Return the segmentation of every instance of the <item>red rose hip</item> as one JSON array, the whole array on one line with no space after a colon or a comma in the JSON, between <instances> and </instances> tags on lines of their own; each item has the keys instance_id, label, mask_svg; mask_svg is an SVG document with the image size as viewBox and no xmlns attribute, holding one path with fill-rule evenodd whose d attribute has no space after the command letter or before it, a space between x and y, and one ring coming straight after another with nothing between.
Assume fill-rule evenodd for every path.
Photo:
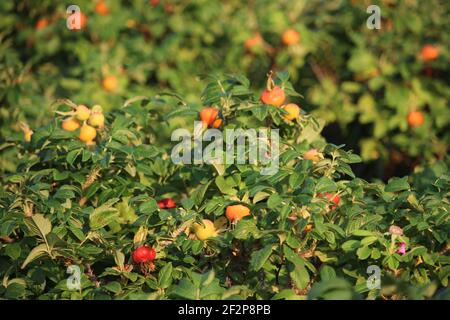
<instances>
[{"instance_id":1,"label":"red rose hip","mask_svg":"<svg viewBox=\"0 0 450 320\"><path fill-rule=\"evenodd\" d=\"M322 193L318 194L319 197L326 198L336 204L332 206L332 209L336 209L336 208L340 201L340 196L337 194L328 193L324 193L323 195Z\"/></svg>"},{"instance_id":2,"label":"red rose hip","mask_svg":"<svg viewBox=\"0 0 450 320\"><path fill-rule=\"evenodd\" d=\"M156 256L156 251L152 248L145 245L137 248L132 254L132 258L135 264L136 263L145 263L150 262L154 260Z\"/></svg>"},{"instance_id":3,"label":"red rose hip","mask_svg":"<svg viewBox=\"0 0 450 320\"><path fill-rule=\"evenodd\" d=\"M176 207L176 205L175 201L171 198L166 198L159 201L158 200L158 204L159 208L164 209L171 209Z\"/></svg>"},{"instance_id":4,"label":"red rose hip","mask_svg":"<svg viewBox=\"0 0 450 320\"><path fill-rule=\"evenodd\" d=\"M286 97L284 91L281 87L277 86L276 86L272 88L272 90L267 89L262 92L261 97L261 101L265 104L272 105L278 107L280 107L284 102Z\"/></svg>"}]
</instances>

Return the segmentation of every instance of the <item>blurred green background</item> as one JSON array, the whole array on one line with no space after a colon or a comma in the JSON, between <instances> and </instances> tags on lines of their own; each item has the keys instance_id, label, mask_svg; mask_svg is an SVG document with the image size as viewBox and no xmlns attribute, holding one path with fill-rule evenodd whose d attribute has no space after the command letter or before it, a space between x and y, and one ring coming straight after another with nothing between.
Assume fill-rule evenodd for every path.
<instances>
[{"instance_id":1,"label":"blurred green background","mask_svg":"<svg viewBox=\"0 0 450 320\"><path fill-rule=\"evenodd\" d=\"M68 3L47 0L37 1L0 1L0 164L2 173L15 171L16 155L12 142L23 139L19 124L23 120L32 128L48 122L52 115L51 104L58 97L89 105L100 104L107 110L120 107L128 98L139 95L149 96L165 91L174 91L182 95L189 103L200 106L201 89L206 82L201 79L210 74L242 73L251 79L256 93L262 90L269 70L289 72L296 90L305 97L297 102L307 111L327 121L322 135L334 144L345 144L363 157L364 163L355 167L356 174L365 179L382 179L409 174L419 166L443 159L448 162L447 152L450 138L449 80L450 5L448 1L389 0L379 1L317 1L286 0L276 1L194 0L76 1L85 18L85 24L80 31L69 30L66 25ZM371 30L365 24L370 14L365 11L373 3L381 8L381 30ZM424 123L416 128L408 125L408 113L419 110L424 117ZM422 48L432 46L431 54Z\"/></svg>"}]
</instances>

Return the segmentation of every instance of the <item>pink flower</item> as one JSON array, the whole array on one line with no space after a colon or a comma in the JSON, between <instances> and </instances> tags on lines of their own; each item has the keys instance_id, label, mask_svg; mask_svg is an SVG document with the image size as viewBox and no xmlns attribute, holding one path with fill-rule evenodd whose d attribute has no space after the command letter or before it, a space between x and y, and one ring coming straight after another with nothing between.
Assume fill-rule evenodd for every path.
<instances>
[{"instance_id":1,"label":"pink flower","mask_svg":"<svg viewBox=\"0 0 450 320\"><path fill-rule=\"evenodd\" d=\"M402 242L398 243L398 248L396 252L397 253L401 255L404 255L406 252L406 244L405 242Z\"/></svg>"}]
</instances>

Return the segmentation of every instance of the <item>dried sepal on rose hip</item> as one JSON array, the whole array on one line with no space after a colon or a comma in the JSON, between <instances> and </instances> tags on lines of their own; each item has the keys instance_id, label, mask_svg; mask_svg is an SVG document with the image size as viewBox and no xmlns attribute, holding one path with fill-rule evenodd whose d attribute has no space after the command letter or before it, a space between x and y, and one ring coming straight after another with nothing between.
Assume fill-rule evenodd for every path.
<instances>
[{"instance_id":1,"label":"dried sepal on rose hip","mask_svg":"<svg viewBox=\"0 0 450 320\"><path fill-rule=\"evenodd\" d=\"M20 121L19 126L23 133L24 141L26 142L30 142L32 138L33 132L33 130L29 127L27 123L23 122L21 122Z\"/></svg>"},{"instance_id":2,"label":"dried sepal on rose hip","mask_svg":"<svg viewBox=\"0 0 450 320\"><path fill-rule=\"evenodd\" d=\"M85 105L81 104L77 105L71 102L65 102L65 104L70 106L72 109L71 111L65 112L60 111L56 111L56 113L60 115L67 116L70 118L80 121L87 121L91 113L91 110Z\"/></svg>"}]
</instances>

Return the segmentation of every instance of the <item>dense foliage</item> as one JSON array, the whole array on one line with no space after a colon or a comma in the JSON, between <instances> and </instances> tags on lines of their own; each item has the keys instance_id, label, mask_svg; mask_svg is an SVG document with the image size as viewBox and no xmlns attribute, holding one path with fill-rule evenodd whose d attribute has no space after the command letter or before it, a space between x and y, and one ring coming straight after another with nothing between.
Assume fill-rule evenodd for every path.
<instances>
[{"instance_id":1,"label":"dense foliage","mask_svg":"<svg viewBox=\"0 0 450 320\"><path fill-rule=\"evenodd\" d=\"M284 109L260 103L260 91L253 93L245 76L211 79L201 97L203 105L219 107L220 130L232 128L280 129L279 171L272 175L262 175L260 166L252 164L221 164L185 165L172 163L170 133L174 128L183 127L193 130L191 123L198 118L200 109L191 106L179 95L167 94L129 99L121 108L105 113L105 122L94 126L91 117L87 121L95 128L96 136L82 134L84 126L80 120L73 131L62 122L76 105L71 100L59 100L49 123L34 130L30 140L19 144L17 172L4 175L0 196L0 295L5 298L72 299L307 299L331 299L372 298L395 299L449 298L448 281L450 270L449 248L450 180L447 167L442 161L409 177L391 179L387 184L370 183L353 175L350 165L362 159L340 146L328 143L321 137L317 120L303 111L293 119L289 119ZM292 88L286 73L279 73L274 83L286 93L290 102L296 102L301 98ZM380 268L381 289L370 289L366 282L370 275L366 269L371 265ZM67 280L74 265L80 267L81 285L80 290L70 290ZM76 118L86 120L88 116L76 109ZM313 147L318 153L307 157Z\"/></svg>"},{"instance_id":2,"label":"dense foliage","mask_svg":"<svg viewBox=\"0 0 450 320\"><path fill-rule=\"evenodd\" d=\"M77 0L83 16L80 31L67 28L67 3L49 0L0 1L0 299L450 299L449 281L450 269L450 184L448 148L450 141L448 19L450 8L448 1L342 0L317 1L157 0ZM279 157L273 152L276 140L262 140L266 157L279 160L278 172L263 175L263 166L251 162L176 164L170 158L177 142L170 139L176 129L198 134L206 129L280 130ZM368 6L376 3L381 9L381 29L367 28ZM203 130L194 129L194 120L203 122Z\"/></svg>"},{"instance_id":3,"label":"dense foliage","mask_svg":"<svg viewBox=\"0 0 450 320\"><path fill-rule=\"evenodd\" d=\"M50 113L49 107L56 98L65 97L90 105L97 103L107 108L117 108L125 99L145 93L149 95L169 89L184 95L189 103L199 104L202 84L197 77L218 72L247 74L257 89L264 84L267 70L287 70L291 75L294 87L307 98L300 105L323 121L325 137L336 144L343 143L360 153L365 163L355 168L361 177L386 179L392 176L410 174L417 164L443 160L448 151L449 133L448 101L450 92L446 81L449 77L449 34L446 30L450 7L446 1L396 1L392 0L374 1L381 9L381 30L367 29L367 8L373 1L243 1L177 0L143 1L98 1L82 0L76 1L86 18L84 28L76 33L66 28L66 7L54 0L38 1L3 1L0 5L0 32L1 124L1 171L15 171L15 153L8 141L21 137L19 122L26 121L32 128L46 123ZM415 111L421 112L411 121L419 126L408 124L408 115Z\"/></svg>"}]
</instances>

